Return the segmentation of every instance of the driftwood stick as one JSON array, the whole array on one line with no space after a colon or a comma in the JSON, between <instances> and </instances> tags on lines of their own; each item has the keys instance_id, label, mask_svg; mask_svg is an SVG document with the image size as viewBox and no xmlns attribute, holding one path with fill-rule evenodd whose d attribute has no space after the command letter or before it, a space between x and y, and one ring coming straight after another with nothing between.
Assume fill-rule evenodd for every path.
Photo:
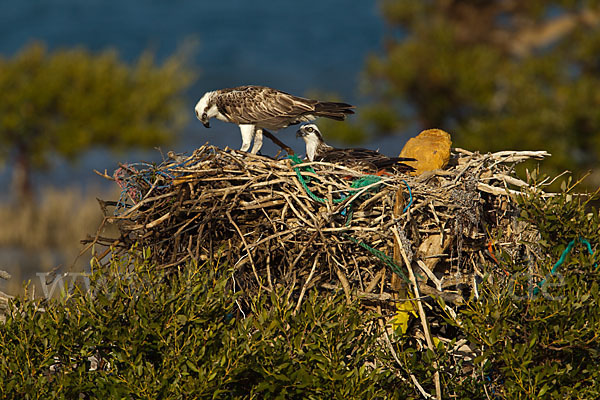
<instances>
[{"instance_id":1,"label":"driftwood stick","mask_svg":"<svg viewBox=\"0 0 600 400\"><path fill-rule=\"evenodd\" d=\"M315 272L318 261L319 255L315 256L315 257L311 270L301 290L298 301L293 313L295 315L299 310L301 306L302 301L308 286Z\"/></svg>"},{"instance_id":2,"label":"driftwood stick","mask_svg":"<svg viewBox=\"0 0 600 400\"><path fill-rule=\"evenodd\" d=\"M392 230L401 254L409 274L409 278L413 287L415 298L420 298L419 288L411 265L399 235L397 228L393 226ZM429 328L424 309L421 300L416 300L420 318L428 348L434 352L436 351ZM437 365L433 365L436 370L434 375L434 379L436 390L436 398L440 400L442 399L442 393L439 372L437 369Z\"/></svg>"},{"instance_id":3,"label":"driftwood stick","mask_svg":"<svg viewBox=\"0 0 600 400\"><path fill-rule=\"evenodd\" d=\"M245 248L252 267L252 270L259 286L266 291L270 291L270 289L264 286L258 275L251 251L240 229L231 216L230 212L227 210L226 214L230 222L234 227L239 235Z\"/></svg>"},{"instance_id":4,"label":"driftwood stick","mask_svg":"<svg viewBox=\"0 0 600 400\"><path fill-rule=\"evenodd\" d=\"M385 267L378 272L368 285L365 290L365 293L370 293L375 289L381 278L384 275Z\"/></svg>"},{"instance_id":5,"label":"driftwood stick","mask_svg":"<svg viewBox=\"0 0 600 400\"><path fill-rule=\"evenodd\" d=\"M378 322L383 333L386 344L390 353L400 368L403 369L404 367L397 354L390 339L384 324L384 321L380 318ZM409 375L413 383L418 390L425 399L433 398L433 396L426 392L420 384L414 375L414 374L410 373Z\"/></svg>"},{"instance_id":6,"label":"driftwood stick","mask_svg":"<svg viewBox=\"0 0 600 400\"><path fill-rule=\"evenodd\" d=\"M346 298L347 304L351 304L352 302L350 285L346 276L344 272L338 267L336 267L336 274L344 290L344 291Z\"/></svg>"}]
</instances>

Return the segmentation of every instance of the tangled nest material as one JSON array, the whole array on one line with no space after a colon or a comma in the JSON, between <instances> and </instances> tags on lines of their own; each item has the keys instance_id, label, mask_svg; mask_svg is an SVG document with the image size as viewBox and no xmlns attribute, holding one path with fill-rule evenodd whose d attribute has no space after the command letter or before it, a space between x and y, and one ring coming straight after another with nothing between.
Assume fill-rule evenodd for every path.
<instances>
[{"instance_id":1,"label":"tangled nest material","mask_svg":"<svg viewBox=\"0 0 600 400\"><path fill-rule=\"evenodd\" d=\"M443 315L456 316L458 307L470 296L477 296L477 286L485 272L491 278L505 279L493 246L496 242L515 260L522 258L531 261L544 256L535 245L540 236L536 228L519 220L518 197L535 191L544 196L540 188L547 180L533 186L515 176L514 165L529 159L542 159L550 154L543 151L519 152L509 151L487 154L454 149L448 168L413 176L395 174L381 176L365 175L365 171L322 162L303 162L296 158L274 159L205 145L188 157L170 154L170 159L159 165L121 165L112 177L105 173L100 175L116 181L123 189L119 201L100 201L107 223L116 223L120 232L119 238L105 238L99 234L86 240L90 247L107 246L105 252L93 254L97 263L109 263L111 257L129 254L133 246L141 246L158 268L174 271L192 261L211 261L216 265L227 264L232 270L230 289L243 294L236 303L243 315L250 299L259 292L284 290L298 312L308 290L343 292L348 303L359 302L361 307L374 308L389 321L381 339L400 365L388 333L390 329L409 335L418 349L435 350L434 337L450 345L449 353L467 375L480 351L445 323ZM439 375L434 376L437 393L441 393ZM415 377L411 376L414 385L425 394Z\"/></svg>"},{"instance_id":2,"label":"tangled nest material","mask_svg":"<svg viewBox=\"0 0 600 400\"><path fill-rule=\"evenodd\" d=\"M112 177L123 189L119 201L101 201L106 223L115 223L121 232L119 238L89 237L86 243L107 246L105 251L94 255L98 263L107 262L107 255L125 253L136 243L149 251L153 262L167 270L175 270L191 260L213 260L217 257L234 267L231 288L250 296L260 290L271 291L281 286L297 294L293 297L299 308L306 290L315 287L321 290L343 290L349 302L359 299L393 308L395 302L410 295L438 296L451 304L460 304L476 285L477 275L482 276L481 265L495 262L492 239L502 242L512 254L535 253L535 249L523 249L523 241L535 242L537 230L517 221L518 207L514 196L535 188L514 176L514 165L528 159L541 159L549 154L543 151L523 152L505 151L487 155L454 148L449 167L414 177L403 175L366 176L363 171L323 162L300 163L298 159L274 159L205 145L188 157L173 155L160 165L137 164L121 166Z\"/></svg>"}]
</instances>

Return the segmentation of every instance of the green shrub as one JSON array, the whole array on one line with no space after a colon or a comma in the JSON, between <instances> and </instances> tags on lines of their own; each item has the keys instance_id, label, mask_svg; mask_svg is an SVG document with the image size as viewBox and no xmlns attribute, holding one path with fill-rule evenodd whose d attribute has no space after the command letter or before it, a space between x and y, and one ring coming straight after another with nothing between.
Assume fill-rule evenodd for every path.
<instances>
[{"instance_id":1,"label":"green shrub","mask_svg":"<svg viewBox=\"0 0 600 400\"><path fill-rule=\"evenodd\" d=\"M93 398L360 398L385 397L397 382L390 371L375 367L375 336L365 334L366 324L374 325L354 307L346 306L343 296L318 296L314 293L305 299L298 314L294 315L295 304L280 292L254 299L243 315L238 305L239 293L228 292L226 288L233 273L223 266L190 264L168 280L144 261L135 262L130 270L124 267L131 260L114 260L108 270L96 271L90 278L90 290L75 288L72 293L61 301L17 301L4 326L0 327L0 348L2 353L0 369L0 398L77 398L81 393ZM100 357L106 364L103 370L90 371L90 356Z\"/></svg>"},{"instance_id":2,"label":"green shrub","mask_svg":"<svg viewBox=\"0 0 600 400\"><path fill-rule=\"evenodd\" d=\"M484 353L475 361L484 363L484 372L490 381L489 390L501 398L551 398L555 399L576 398L600 398L600 347L599 343L600 325L600 268L596 265L599 259L597 248L600 220L597 209L590 207L578 197L564 193L549 199L542 199L538 196L521 201L521 218L539 229L540 238L536 243L540 249L540 258L526 262L505 262L495 268L503 268L511 277L509 284L487 280L483 286L480 298L471 300L461 316L462 328L472 342L482 347ZM561 265L555 265L571 241L575 242ZM593 257L580 238L589 240L597 250Z\"/></svg>"},{"instance_id":3,"label":"green shrub","mask_svg":"<svg viewBox=\"0 0 600 400\"><path fill-rule=\"evenodd\" d=\"M470 399L573 398L598 398L600 394L600 348L598 340L600 329L600 273L598 253L591 255L579 238L589 239L592 250L597 250L600 219L597 209L566 193L550 199L532 197L522 201L520 218L540 230L536 256L512 258L507 253L499 255L500 263L487 265L488 278L479 286L479 297L471 297L455 318L445 314L445 325L434 327L433 332L442 329L451 342L438 342L436 351L424 350L412 335L390 336L396 360L379 325L379 316L364 311L361 304L347 305L343 295L309 292L295 314L297 298L286 287L253 297L232 290L236 273L225 265L191 263L168 276L148 263L149 254L134 249L129 258L113 259L108 267L95 270L89 279L89 287L81 285L59 300L16 300L0 330L0 398L102 398L155 399L204 398L307 399L421 398L413 382L413 376L427 393L435 393L434 374L438 370L444 398ZM457 339L466 338L471 348L478 352L474 360L451 353ZM429 318L441 321L444 308L430 301L426 310ZM574 245L554 274L550 273L571 241ZM100 361L100 367L91 371L92 357ZM509 276L503 280L490 277Z\"/></svg>"}]
</instances>

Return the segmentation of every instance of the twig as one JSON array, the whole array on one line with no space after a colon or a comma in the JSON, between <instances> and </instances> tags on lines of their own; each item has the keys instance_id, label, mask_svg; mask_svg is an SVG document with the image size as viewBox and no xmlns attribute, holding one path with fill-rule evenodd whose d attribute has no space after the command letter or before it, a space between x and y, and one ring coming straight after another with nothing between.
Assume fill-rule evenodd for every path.
<instances>
[{"instance_id":1,"label":"twig","mask_svg":"<svg viewBox=\"0 0 600 400\"><path fill-rule=\"evenodd\" d=\"M346 298L347 304L351 304L352 303L350 286L347 278L343 271L338 267L336 267L336 274L344 290L344 291Z\"/></svg>"},{"instance_id":2,"label":"twig","mask_svg":"<svg viewBox=\"0 0 600 400\"><path fill-rule=\"evenodd\" d=\"M384 335L385 340L389 350L392 356L400 368L404 368L395 351L383 322L382 319L379 319L379 323ZM433 396L426 392L420 384L414 375L414 374L410 373L409 375L413 383L421 394L425 399L433 398Z\"/></svg>"},{"instance_id":3,"label":"twig","mask_svg":"<svg viewBox=\"0 0 600 400\"><path fill-rule=\"evenodd\" d=\"M230 222L234 227L238 233L247 252L252 268L254 275L259 286L266 291L270 291L270 289L264 286L259 278L253 258L252 254L244 237L241 231L237 225L234 221L229 211L227 211L226 214Z\"/></svg>"},{"instance_id":4,"label":"twig","mask_svg":"<svg viewBox=\"0 0 600 400\"><path fill-rule=\"evenodd\" d=\"M115 181L115 178L112 176L108 175L106 169L103 174L95 169L94 168L93 172L102 177L109 180L114 181Z\"/></svg>"},{"instance_id":5,"label":"twig","mask_svg":"<svg viewBox=\"0 0 600 400\"><path fill-rule=\"evenodd\" d=\"M415 297L420 298L419 288L414 274L398 232L397 228L393 226L392 231L409 274L409 279L412 283ZM435 353L435 346L433 342L427 321L424 309L420 300L416 300L417 305L421 322L428 347L431 351ZM434 375L434 379L436 390L436 398L441 400L442 394L439 373L437 369L437 365L433 365L436 370Z\"/></svg>"},{"instance_id":6,"label":"twig","mask_svg":"<svg viewBox=\"0 0 600 400\"><path fill-rule=\"evenodd\" d=\"M378 272L368 285L365 290L365 293L370 293L374 290L377 285L379 281L383 275L385 268L385 267Z\"/></svg>"},{"instance_id":7,"label":"twig","mask_svg":"<svg viewBox=\"0 0 600 400\"><path fill-rule=\"evenodd\" d=\"M315 271L319 256L318 253L315 257L311 270L301 290L301 292L298 299L296 307L294 310L293 315L297 314L301 306L302 301L306 291L309 283L312 278Z\"/></svg>"}]
</instances>

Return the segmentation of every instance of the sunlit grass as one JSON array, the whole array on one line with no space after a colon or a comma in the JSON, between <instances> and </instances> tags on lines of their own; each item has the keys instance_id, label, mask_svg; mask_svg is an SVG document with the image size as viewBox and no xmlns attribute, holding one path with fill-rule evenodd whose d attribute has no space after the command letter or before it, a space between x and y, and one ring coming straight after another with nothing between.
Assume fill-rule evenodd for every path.
<instances>
[{"instance_id":1,"label":"sunlit grass","mask_svg":"<svg viewBox=\"0 0 600 400\"><path fill-rule=\"evenodd\" d=\"M0 203L0 265L0 269L9 272L12 276L8 282L0 281L0 290L13 294L21 293L22 281L31 280L35 285L39 285L39 278L35 273L46 272L58 267L60 272L73 271L80 271L89 264L89 256L86 254L77 258L84 246L79 242L89 234L95 235L103 217L96 198L115 198L116 194L105 189L91 188L86 190L76 187L61 188L47 187L41 190L37 200L31 204L16 204L10 201Z\"/></svg>"}]
</instances>

